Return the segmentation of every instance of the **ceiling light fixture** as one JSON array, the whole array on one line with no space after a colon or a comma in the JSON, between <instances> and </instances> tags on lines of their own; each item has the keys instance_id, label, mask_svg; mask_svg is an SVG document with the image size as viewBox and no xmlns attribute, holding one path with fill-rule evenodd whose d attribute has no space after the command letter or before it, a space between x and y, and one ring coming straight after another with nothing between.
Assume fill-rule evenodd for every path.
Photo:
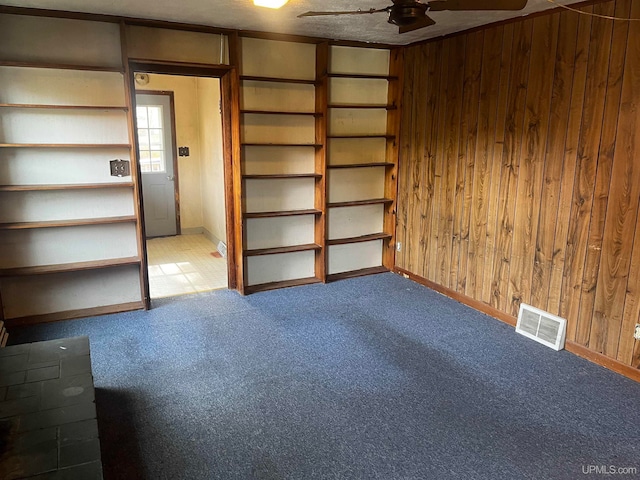
<instances>
[{"instance_id":1,"label":"ceiling light fixture","mask_svg":"<svg viewBox=\"0 0 640 480\"><path fill-rule=\"evenodd\" d=\"M275 9L280 8L285 5L288 1L289 0L253 0L254 4L254 5L264 7L271 8Z\"/></svg>"}]
</instances>

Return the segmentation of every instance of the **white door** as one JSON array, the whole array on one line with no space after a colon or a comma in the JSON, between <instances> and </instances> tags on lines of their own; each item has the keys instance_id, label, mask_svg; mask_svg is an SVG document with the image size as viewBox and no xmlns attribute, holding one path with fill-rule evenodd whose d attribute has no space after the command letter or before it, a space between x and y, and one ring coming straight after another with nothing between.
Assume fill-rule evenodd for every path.
<instances>
[{"instance_id":1,"label":"white door","mask_svg":"<svg viewBox=\"0 0 640 480\"><path fill-rule=\"evenodd\" d=\"M171 120L171 104L169 95L138 93L136 97L136 110L138 133L139 159L142 176L142 181L145 229L147 237L171 236L177 234L174 159L175 145L172 137Z\"/></svg>"}]
</instances>

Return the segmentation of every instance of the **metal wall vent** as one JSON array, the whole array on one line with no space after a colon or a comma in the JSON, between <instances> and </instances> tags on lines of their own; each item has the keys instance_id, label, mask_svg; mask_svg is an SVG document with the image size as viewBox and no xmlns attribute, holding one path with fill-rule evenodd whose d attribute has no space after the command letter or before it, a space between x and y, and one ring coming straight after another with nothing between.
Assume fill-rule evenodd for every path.
<instances>
[{"instance_id":1,"label":"metal wall vent","mask_svg":"<svg viewBox=\"0 0 640 480\"><path fill-rule=\"evenodd\" d=\"M566 335L566 319L561 318L526 304L521 303L516 328L516 332L545 345L557 351L564 348Z\"/></svg>"},{"instance_id":2,"label":"metal wall vent","mask_svg":"<svg viewBox=\"0 0 640 480\"><path fill-rule=\"evenodd\" d=\"M217 248L218 252L225 258L227 257L227 248L226 244L221 241L219 241Z\"/></svg>"}]
</instances>

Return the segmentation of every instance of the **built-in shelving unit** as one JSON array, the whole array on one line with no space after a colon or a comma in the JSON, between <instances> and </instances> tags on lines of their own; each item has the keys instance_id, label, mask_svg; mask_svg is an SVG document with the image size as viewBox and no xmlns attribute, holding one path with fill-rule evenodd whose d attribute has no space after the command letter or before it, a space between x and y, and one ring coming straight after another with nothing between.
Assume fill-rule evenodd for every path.
<instances>
[{"instance_id":1,"label":"built-in shelving unit","mask_svg":"<svg viewBox=\"0 0 640 480\"><path fill-rule=\"evenodd\" d=\"M36 17L2 14L3 35L14 40L4 48L0 64L0 208L0 317L7 324L28 323L30 318L42 321L66 311L69 316L96 311L117 311L119 305L144 305L141 284L142 253L138 240L140 228L135 185L133 177L111 177L109 162L116 158L133 161L129 117L119 25L58 18Z\"/></svg>"},{"instance_id":2,"label":"built-in shelving unit","mask_svg":"<svg viewBox=\"0 0 640 480\"><path fill-rule=\"evenodd\" d=\"M398 131L399 76L401 61L399 50L369 49L341 46L331 46L329 60L328 115L328 152L327 167L328 171L327 282L386 271L393 266L395 219L396 180L398 154L396 142Z\"/></svg>"},{"instance_id":3,"label":"built-in shelving unit","mask_svg":"<svg viewBox=\"0 0 640 480\"><path fill-rule=\"evenodd\" d=\"M400 50L393 50L281 42L245 37L241 39L241 102L243 213L244 293L377 273L393 267L394 243L399 95L401 64Z\"/></svg>"},{"instance_id":4,"label":"built-in shelving unit","mask_svg":"<svg viewBox=\"0 0 640 480\"><path fill-rule=\"evenodd\" d=\"M298 43L243 37L241 41L241 107L243 203L243 260L244 273L243 292L248 293L324 281L325 168L326 116L326 44Z\"/></svg>"}]
</instances>

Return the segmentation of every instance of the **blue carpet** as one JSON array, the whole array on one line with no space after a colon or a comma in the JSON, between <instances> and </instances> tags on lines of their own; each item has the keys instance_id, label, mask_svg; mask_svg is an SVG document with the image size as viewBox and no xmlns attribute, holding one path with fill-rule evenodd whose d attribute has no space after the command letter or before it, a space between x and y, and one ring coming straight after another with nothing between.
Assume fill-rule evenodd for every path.
<instances>
[{"instance_id":1,"label":"blue carpet","mask_svg":"<svg viewBox=\"0 0 640 480\"><path fill-rule=\"evenodd\" d=\"M242 297L228 290L155 301L153 309L11 330L11 344L82 335L90 336L106 479L191 479L564 479L583 478L591 466L635 467L640 477L640 385L564 351L558 353L516 334L513 328L390 272L326 285L312 285ZM595 473L587 478L605 478Z\"/></svg>"}]
</instances>

